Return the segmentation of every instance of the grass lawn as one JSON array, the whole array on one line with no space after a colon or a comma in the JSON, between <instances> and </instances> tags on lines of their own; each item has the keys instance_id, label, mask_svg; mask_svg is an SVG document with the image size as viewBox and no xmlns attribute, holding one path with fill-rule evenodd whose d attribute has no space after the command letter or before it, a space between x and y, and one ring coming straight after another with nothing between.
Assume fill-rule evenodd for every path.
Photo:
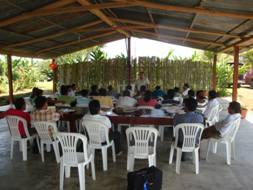
<instances>
[{"instance_id":1,"label":"grass lawn","mask_svg":"<svg viewBox=\"0 0 253 190\"><path fill-rule=\"evenodd\" d=\"M44 94L52 93L53 86L53 82L51 81L49 82L37 82L35 86L36 87L40 88L40 89L44 90ZM32 90L32 88L30 89L25 89L21 91L14 92L14 98L30 96L30 94ZM9 96L8 93L1 93L0 96L0 106L6 105L8 104L8 100ZM8 88L6 91L8 92Z\"/></svg>"}]
</instances>

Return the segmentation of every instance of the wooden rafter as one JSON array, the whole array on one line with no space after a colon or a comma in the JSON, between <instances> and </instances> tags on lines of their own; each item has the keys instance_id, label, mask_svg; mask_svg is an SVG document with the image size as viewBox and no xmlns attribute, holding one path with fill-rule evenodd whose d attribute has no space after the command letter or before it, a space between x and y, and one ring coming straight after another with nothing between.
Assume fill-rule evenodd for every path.
<instances>
[{"instance_id":1,"label":"wooden rafter","mask_svg":"<svg viewBox=\"0 0 253 190\"><path fill-rule=\"evenodd\" d=\"M63 30L60 32L58 32L54 34L41 37L17 43L12 44L6 47L12 47L23 46L28 44L32 44L33 43L42 41L54 38L60 36L61 36L68 33L76 32L81 29L85 29L89 27L91 27L98 24L102 23L102 21L97 21L93 22L76 27L70 28L72 29Z\"/></svg>"},{"instance_id":2,"label":"wooden rafter","mask_svg":"<svg viewBox=\"0 0 253 190\"><path fill-rule=\"evenodd\" d=\"M151 23L155 25L156 24L153 17L151 11L150 13L149 9L146 9L150 19ZM154 30L157 34L158 33L157 29L155 26Z\"/></svg>"},{"instance_id":3,"label":"wooden rafter","mask_svg":"<svg viewBox=\"0 0 253 190\"><path fill-rule=\"evenodd\" d=\"M231 12L218 10L204 8L194 7L190 7L182 6L170 5L158 3L151 2L146 0L132 0L130 1L138 4L138 5L146 8L157 9L167 11L172 11L188 13L195 13L205 15L213 16L228 17L242 19L253 19L253 14L248 13L244 13L240 12L240 13L235 12Z\"/></svg>"},{"instance_id":4,"label":"wooden rafter","mask_svg":"<svg viewBox=\"0 0 253 190\"><path fill-rule=\"evenodd\" d=\"M65 6L66 5L70 4L76 1L74 0L60 0L62 1L57 1L53 3L47 5L39 8L32 11L26 12L14 17L6 19L0 21L0 27L6 26L23 20L28 19L34 16L31 16L32 13L47 11L45 10L49 9L53 9Z\"/></svg>"},{"instance_id":5,"label":"wooden rafter","mask_svg":"<svg viewBox=\"0 0 253 190\"><path fill-rule=\"evenodd\" d=\"M37 52L36 54L39 55L44 52L50 51L50 50L62 48L68 46L79 43L89 40L91 40L102 37L110 35L115 33L115 31L111 31L107 32L103 32L103 33L91 36L78 40L76 40L65 43L51 47L43 49Z\"/></svg>"},{"instance_id":6,"label":"wooden rafter","mask_svg":"<svg viewBox=\"0 0 253 190\"><path fill-rule=\"evenodd\" d=\"M245 38L241 40L238 42L232 44L222 49L221 52L227 52L227 51L235 46L239 46L239 47L243 44L248 42L249 41L253 41L253 36L251 36L246 38Z\"/></svg>"},{"instance_id":7,"label":"wooden rafter","mask_svg":"<svg viewBox=\"0 0 253 190\"><path fill-rule=\"evenodd\" d=\"M156 34L152 32L149 32L141 30L136 29L132 29L133 32L137 32L148 35L154 36L160 38L164 38L170 40L176 40L183 41L184 39L183 37L179 37L171 36L160 34ZM187 38L189 39L185 39L185 41L192 42L198 44L210 44L218 46L226 46L223 44L219 43L210 41L206 41L195 39Z\"/></svg>"},{"instance_id":8,"label":"wooden rafter","mask_svg":"<svg viewBox=\"0 0 253 190\"><path fill-rule=\"evenodd\" d=\"M110 26L117 26L116 23L115 23L105 15L102 11L98 10L90 10L90 12L97 16L99 18ZM83 6L91 5L91 3L86 0L77 0L77 2ZM126 36L127 38L129 35L129 34L123 30L119 29L117 31L122 34Z\"/></svg>"},{"instance_id":9,"label":"wooden rafter","mask_svg":"<svg viewBox=\"0 0 253 190\"><path fill-rule=\"evenodd\" d=\"M224 32L213 32L200 30L187 28L176 27L174 26L169 26L157 24L154 24L146 22L125 19L115 18L110 17L110 19L116 22L126 23L131 24L141 25L148 26L155 28L159 28L164 29L177 31L186 32L190 32L194 33L203 34L219 36L223 36L235 38L240 38L240 37L235 35L223 33Z\"/></svg>"}]
</instances>

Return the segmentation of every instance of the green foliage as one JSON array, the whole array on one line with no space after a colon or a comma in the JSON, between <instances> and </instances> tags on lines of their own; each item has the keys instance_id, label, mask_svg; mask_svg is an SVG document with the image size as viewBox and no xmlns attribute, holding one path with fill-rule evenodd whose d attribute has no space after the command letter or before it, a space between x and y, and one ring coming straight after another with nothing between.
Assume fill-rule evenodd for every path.
<instances>
[{"instance_id":1,"label":"green foliage","mask_svg":"<svg viewBox=\"0 0 253 190\"><path fill-rule=\"evenodd\" d=\"M64 55L58 58L57 59L57 63L58 65L67 64L72 64L81 63L87 61L89 57L89 55L92 49L85 49L87 50L83 50L73 53Z\"/></svg>"},{"instance_id":2,"label":"green foliage","mask_svg":"<svg viewBox=\"0 0 253 190\"><path fill-rule=\"evenodd\" d=\"M91 51L89 55L89 59L93 62L97 62L102 61L107 59L107 54L104 52L103 51L101 46L98 46L96 47Z\"/></svg>"},{"instance_id":3,"label":"green foliage","mask_svg":"<svg viewBox=\"0 0 253 190\"><path fill-rule=\"evenodd\" d=\"M39 79L39 80L43 80L52 81L53 79L53 72L49 66L49 65L51 62L51 60L45 60L43 61L42 61L38 63L37 62L37 66L39 73L38 75Z\"/></svg>"}]
</instances>

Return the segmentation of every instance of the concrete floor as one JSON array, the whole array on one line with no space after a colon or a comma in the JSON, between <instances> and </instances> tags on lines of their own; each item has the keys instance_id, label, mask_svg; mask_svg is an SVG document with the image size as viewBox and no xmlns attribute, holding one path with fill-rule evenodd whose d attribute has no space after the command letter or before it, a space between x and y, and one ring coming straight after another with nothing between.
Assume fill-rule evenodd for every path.
<instances>
[{"instance_id":1,"label":"concrete floor","mask_svg":"<svg viewBox=\"0 0 253 190\"><path fill-rule=\"evenodd\" d=\"M195 176L194 170L194 166L190 160L181 163L181 175L175 174L175 161L172 165L168 165L169 151L170 145L168 141L158 143L157 153L158 166L163 172L163 190L199 189L200 190L205 189L218 190L216 189L231 190L237 190L238 189L249 190L253 189L253 124L246 120L242 120L240 129L236 138L236 151L237 159L233 160L231 166L225 165L225 148L222 146L218 147L218 152L216 155L211 153L208 162L204 160L206 147L206 142L202 142L201 147L200 174ZM22 162L22 155L19 151L16 145L13 160L9 159L10 151L10 144L9 133L4 120L0 120L0 190L14 190L18 189L23 190L33 189L34 190L44 190L59 189L59 165L55 162L54 153L45 153L45 163L41 163L41 158L39 154L32 154L30 150L28 153L28 162ZM86 171L86 190L117 190L126 189L127 184L126 157L126 148L124 143L123 148L125 153L117 158L117 162L113 164L111 155L109 150L109 163L107 172L102 172L102 165L101 154L97 152L95 161L96 169L96 173L97 181L91 179L90 171ZM65 179L64 186L64 190L74 190L79 189L78 174L76 169L71 169L71 178ZM135 168L138 169L147 166L147 161L136 161Z\"/></svg>"}]
</instances>

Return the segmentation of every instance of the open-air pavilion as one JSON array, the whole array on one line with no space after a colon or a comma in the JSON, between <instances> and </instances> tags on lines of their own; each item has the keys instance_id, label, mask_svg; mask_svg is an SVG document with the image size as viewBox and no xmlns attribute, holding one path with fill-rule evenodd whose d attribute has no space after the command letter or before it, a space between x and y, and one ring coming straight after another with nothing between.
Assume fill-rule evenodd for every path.
<instances>
[{"instance_id":1,"label":"open-air pavilion","mask_svg":"<svg viewBox=\"0 0 253 190\"><path fill-rule=\"evenodd\" d=\"M216 66L217 54L222 52L234 55L233 100L237 100L237 89L239 53L253 47L253 2L249 0L238 1L234 0L172 0L168 1L164 0L156 1L133 0L125 1L121 0L111 1L100 0L96 1L80 0L35 0L31 1L25 0L2 0L0 8L0 54L7 54L10 102L13 103L12 70L12 56L17 56L39 58L53 58L80 50L120 39L128 38L128 80L131 80L131 65L130 61L131 53L131 42L130 37L146 38L209 51L216 52L213 59L212 88L216 89ZM196 189L252 189L252 148L248 145L252 142L250 136L253 132L248 121L242 121L237 143L238 157L231 166L224 165L224 149L220 150L218 158L214 156L210 162L200 161L200 174L196 176L189 169L190 163L185 165L186 171L179 176L175 174L173 166L168 166L169 145L165 146L160 144L158 167L164 171L163 189L181 189L185 188ZM16 158L9 160L9 146L8 131L3 131L0 135L2 142L0 148L0 163L1 171L0 186L4 189L58 189L59 180L59 167L53 160L43 163L39 162L39 156L29 155L30 159L25 163ZM87 182L86 189L126 189L125 154L107 172L97 171L97 181L92 181L90 177L86 175ZM65 189L78 189L77 179L73 178L67 182Z\"/></svg>"}]
</instances>

